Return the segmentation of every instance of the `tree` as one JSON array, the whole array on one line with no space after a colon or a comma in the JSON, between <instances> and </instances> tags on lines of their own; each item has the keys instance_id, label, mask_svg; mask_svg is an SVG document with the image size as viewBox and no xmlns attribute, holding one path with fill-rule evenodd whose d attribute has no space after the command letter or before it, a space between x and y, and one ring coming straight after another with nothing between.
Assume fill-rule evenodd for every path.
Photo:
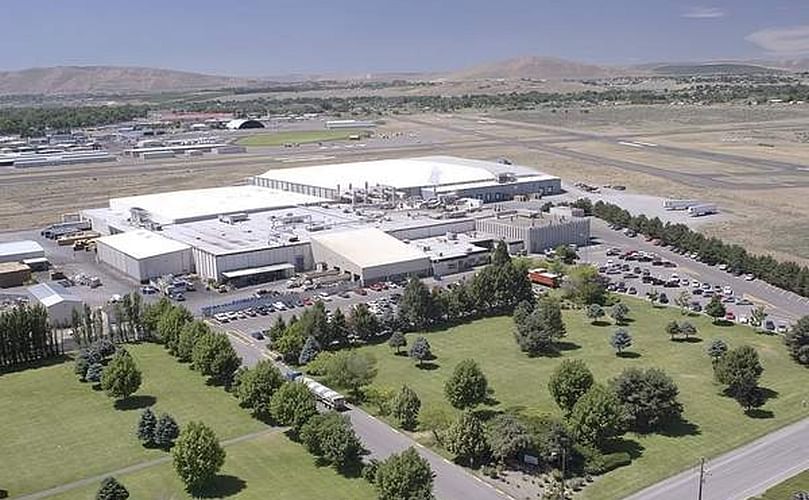
<instances>
[{"instance_id":1,"label":"tree","mask_svg":"<svg viewBox=\"0 0 809 500\"><path fill-rule=\"evenodd\" d=\"M176 354L179 346L179 336L185 324L193 320L193 316L189 311L184 308L174 305L169 302L168 307L157 319L157 331L158 339L164 344L171 354Z\"/></svg>"},{"instance_id":2,"label":"tree","mask_svg":"<svg viewBox=\"0 0 809 500\"><path fill-rule=\"evenodd\" d=\"M809 316L802 316L792 327L785 337L785 342L794 360L803 365L809 365Z\"/></svg>"},{"instance_id":3,"label":"tree","mask_svg":"<svg viewBox=\"0 0 809 500\"><path fill-rule=\"evenodd\" d=\"M315 398L307 387L302 382L287 382L278 389L272 397L270 403L270 412L273 418L278 424L283 425L290 426L295 434L299 433L304 424L314 415L317 414L316 403Z\"/></svg>"},{"instance_id":4,"label":"tree","mask_svg":"<svg viewBox=\"0 0 809 500\"><path fill-rule=\"evenodd\" d=\"M436 442L443 446L445 445L444 437L446 432L455 421L455 412L445 406L429 406L419 413L419 425L422 430L430 430Z\"/></svg>"},{"instance_id":5,"label":"tree","mask_svg":"<svg viewBox=\"0 0 809 500\"><path fill-rule=\"evenodd\" d=\"M587 306L586 313L587 318L591 320L591 323L595 323L597 321L601 318L605 316L605 313L602 307L598 304L591 304Z\"/></svg>"},{"instance_id":6,"label":"tree","mask_svg":"<svg viewBox=\"0 0 809 500\"><path fill-rule=\"evenodd\" d=\"M714 295L707 304L705 308L705 313L709 316L713 318L713 322L716 323L720 319L725 317L726 313L726 309L725 307L717 295Z\"/></svg>"},{"instance_id":7,"label":"tree","mask_svg":"<svg viewBox=\"0 0 809 500\"><path fill-rule=\"evenodd\" d=\"M666 423L676 420L681 416L683 408L677 398L679 391L673 380L661 370L654 368L643 370L635 368L627 368L612 383L612 387L617 397L624 406L628 416L628 423L631 429L640 432L646 432L660 428Z\"/></svg>"},{"instance_id":8,"label":"tree","mask_svg":"<svg viewBox=\"0 0 809 500\"><path fill-rule=\"evenodd\" d=\"M489 450L487 441L482 422L473 412L464 412L455 423L448 429L445 443L448 451L453 454L458 462L466 463L470 466L481 463Z\"/></svg>"},{"instance_id":9,"label":"tree","mask_svg":"<svg viewBox=\"0 0 809 500\"><path fill-rule=\"evenodd\" d=\"M418 454L416 450L411 447L399 454L392 454L386 459L378 463L374 481L378 494L379 500L432 500L433 473L428 462Z\"/></svg>"},{"instance_id":10,"label":"tree","mask_svg":"<svg viewBox=\"0 0 809 500\"><path fill-rule=\"evenodd\" d=\"M563 288L567 298L580 305L593 304L604 304L606 296L606 287L603 279L599 274L597 269L590 265L580 265L569 269Z\"/></svg>"},{"instance_id":11,"label":"tree","mask_svg":"<svg viewBox=\"0 0 809 500\"><path fill-rule=\"evenodd\" d=\"M93 363L89 365L89 366L85 375L85 380L94 384L99 383L103 374L104 370L104 366L100 363Z\"/></svg>"},{"instance_id":12,"label":"tree","mask_svg":"<svg viewBox=\"0 0 809 500\"><path fill-rule=\"evenodd\" d=\"M130 495L127 489L113 477L107 477L102 480L100 487L95 496L96 500L124 500L128 499Z\"/></svg>"},{"instance_id":13,"label":"tree","mask_svg":"<svg viewBox=\"0 0 809 500\"><path fill-rule=\"evenodd\" d=\"M234 374L241 364L241 360L236 353L225 334L213 332L202 335L194 346L192 352L192 364L194 368L204 375L210 377L213 381L227 386L232 382Z\"/></svg>"},{"instance_id":14,"label":"tree","mask_svg":"<svg viewBox=\"0 0 809 500\"><path fill-rule=\"evenodd\" d=\"M539 302L532 312L519 323L515 324L515 337L521 350L531 355L548 354L556 351L556 342L566 335L566 329L562 318L561 309L558 301L546 295Z\"/></svg>"},{"instance_id":15,"label":"tree","mask_svg":"<svg viewBox=\"0 0 809 500\"><path fill-rule=\"evenodd\" d=\"M572 265L578 258L576 251L567 245L560 245L555 248L555 255L557 259L561 260L564 264L568 265Z\"/></svg>"},{"instance_id":16,"label":"tree","mask_svg":"<svg viewBox=\"0 0 809 500\"><path fill-rule=\"evenodd\" d=\"M75 359L74 368L74 372L79 378L79 380L83 382L86 381L86 375L88 371L90 364L86 357L79 356Z\"/></svg>"},{"instance_id":17,"label":"tree","mask_svg":"<svg viewBox=\"0 0 809 500\"><path fill-rule=\"evenodd\" d=\"M483 402L487 398L488 384L487 379L474 360L470 359L466 359L457 364L452 374L447 380L444 387L444 392L447 399L453 407L460 409L471 408Z\"/></svg>"},{"instance_id":18,"label":"tree","mask_svg":"<svg viewBox=\"0 0 809 500\"><path fill-rule=\"evenodd\" d=\"M345 469L349 465L358 463L363 448L347 417L333 411L313 416L301 429L301 440L310 452L323 458L339 470Z\"/></svg>"},{"instance_id":19,"label":"tree","mask_svg":"<svg viewBox=\"0 0 809 500\"><path fill-rule=\"evenodd\" d=\"M760 327L763 323L767 316L766 310L764 306L756 306L751 312L749 321L751 326Z\"/></svg>"},{"instance_id":20,"label":"tree","mask_svg":"<svg viewBox=\"0 0 809 500\"><path fill-rule=\"evenodd\" d=\"M506 413L499 415L492 419L489 430L488 440L493 456L499 461L504 462L508 460L517 458L520 453L530 449L533 445L533 439L527 427L517 418L511 414Z\"/></svg>"},{"instance_id":21,"label":"tree","mask_svg":"<svg viewBox=\"0 0 809 500\"><path fill-rule=\"evenodd\" d=\"M101 387L109 396L118 399L125 399L137 391L141 383L141 372L137 367L133 359L128 352L122 349L114 356L108 365L103 371L101 379Z\"/></svg>"},{"instance_id":22,"label":"tree","mask_svg":"<svg viewBox=\"0 0 809 500\"><path fill-rule=\"evenodd\" d=\"M632 345L632 338L630 334L627 330L623 328L618 328L614 333L610 340L610 345L615 349L617 354L621 355L624 350L628 348Z\"/></svg>"},{"instance_id":23,"label":"tree","mask_svg":"<svg viewBox=\"0 0 809 500\"><path fill-rule=\"evenodd\" d=\"M304 344L302 349L298 358L298 364L303 365L307 364L314 359L321 351L321 347L317 339L313 336L309 336Z\"/></svg>"},{"instance_id":24,"label":"tree","mask_svg":"<svg viewBox=\"0 0 809 500\"><path fill-rule=\"evenodd\" d=\"M674 340L681 332L680 326L677 321L671 320L666 324L665 329L666 333L670 336L670 340Z\"/></svg>"},{"instance_id":25,"label":"tree","mask_svg":"<svg viewBox=\"0 0 809 500\"><path fill-rule=\"evenodd\" d=\"M305 340L313 336L321 346L330 346L332 339L332 330L329 323L324 303L318 299L312 307L306 310L301 316L298 327L300 328L301 335Z\"/></svg>"},{"instance_id":26,"label":"tree","mask_svg":"<svg viewBox=\"0 0 809 500\"><path fill-rule=\"evenodd\" d=\"M406 347L407 343L405 335L401 331L397 330L398 331L394 331L388 341L389 346L395 349L398 356L402 347Z\"/></svg>"},{"instance_id":27,"label":"tree","mask_svg":"<svg viewBox=\"0 0 809 500\"><path fill-rule=\"evenodd\" d=\"M660 297L660 293L655 289L653 289L647 293L647 297L650 302L652 303L653 307L656 306L657 303Z\"/></svg>"},{"instance_id":28,"label":"tree","mask_svg":"<svg viewBox=\"0 0 809 500\"><path fill-rule=\"evenodd\" d=\"M390 415L397 421L399 426L407 430L414 430L418 423L418 418L421 407L421 402L417 394L408 385L403 385L399 391L394 397L390 406Z\"/></svg>"},{"instance_id":29,"label":"tree","mask_svg":"<svg viewBox=\"0 0 809 500\"><path fill-rule=\"evenodd\" d=\"M190 362L192 358L193 349L196 344L202 337L212 333L210 328L205 322L198 320L185 323L180 331L176 350L177 358L183 362Z\"/></svg>"},{"instance_id":30,"label":"tree","mask_svg":"<svg viewBox=\"0 0 809 500\"><path fill-rule=\"evenodd\" d=\"M358 338L366 341L373 338L378 333L380 329L376 316L372 314L368 306L364 303L359 303L352 308L348 319L348 325L353 334Z\"/></svg>"},{"instance_id":31,"label":"tree","mask_svg":"<svg viewBox=\"0 0 809 500\"><path fill-rule=\"evenodd\" d=\"M713 339L709 345L706 349L706 353L711 357L713 366L717 364L721 358L729 350L728 344L724 340L720 339Z\"/></svg>"},{"instance_id":32,"label":"tree","mask_svg":"<svg viewBox=\"0 0 809 500\"><path fill-rule=\"evenodd\" d=\"M340 389L345 389L356 399L361 399L362 393L362 388L371 384L377 373L376 364L376 358L370 353L362 351L339 351L332 356L325 365L324 378L328 384Z\"/></svg>"},{"instance_id":33,"label":"tree","mask_svg":"<svg viewBox=\"0 0 809 500\"><path fill-rule=\"evenodd\" d=\"M566 415L570 414L576 403L592 386L594 382L594 378L591 372L584 362L578 359L574 360L566 359L555 369L550 378L548 384L549 391L554 400Z\"/></svg>"},{"instance_id":34,"label":"tree","mask_svg":"<svg viewBox=\"0 0 809 500\"><path fill-rule=\"evenodd\" d=\"M180 433L180 429L177 423L171 415L165 413L160 416L155 427L154 434L154 444L163 449L170 449L174 444Z\"/></svg>"},{"instance_id":35,"label":"tree","mask_svg":"<svg viewBox=\"0 0 809 500\"><path fill-rule=\"evenodd\" d=\"M418 366L422 366L422 361L432 359L431 346L425 337L420 336L416 338L409 351L409 357L417 360Z\"/></svg>"},{"instance_id":36,"label":"tree","mask_svg":"<svg viewBox=\"0 0 809 500\"><path fill-rule=\"evenodd\" d=\"M273 395L284 383L284 379L277 367L270 360L261 360L252 368L241 372L234 392L242 407L249 408L253 415L262 419L267 418L270 414L270 403Z\"/></svg>"},{"instance_id":37,"label":"tree","mask_svg":"<svg viewBox=\"0 0 809 500\"><path fill-rule=\"evenodd\" d=\"M697 329L692 323L687 321L680 322L679 328L680 332L685 338L687 341L691 337L697 334Z\"/></svg>"},{"instance_id":38,"label":"tree","mask_svg":"<svg viewBox=\"0 0 809 500\"><path fill-rule=\"evenodd\" d=\"M717 381L727 385L726 393L735 399L745 407L751 398L751 391L758 387L758 380L763 372L763 368L760 363L757 351L750 346L744 345L731 350L721 357L718 363L713 367Z\"/></svg>"},{"instance_id":39,"label":"tree","mask_svg":"<svg viewBox=\"0 0 809 500\"><path fill-rule=\"evenodd\" d=\"M331 331L330 337L333 341L337 341L341 345L347 345L348 341L348 334L350 330L347 319L341 309L339 307L335 309L329 322L329 327Z\"/></svg>"},{"instance_id":40,"label":"tree","mask_svg":"<svg viewBox=\"0 0 809 500\"><path fill-rule=\"evenodd\" d=\"M432 301L432 296L429 290L423 282L414 276L410 279L405 287L398 309L398 315L403 324L414 330L421 330L428 326L433 320L432 314L434 309Z\"/></svg>"},{"instance_id":41,"label":"tree","mask_svg":"<svg viewBox=\"0 0 809 500\"><path fill-rule=\"evenodd\" d=\"M574 407L569 420L570 427L577 442L600 447L609 439L623 433L625 429L626 414L621 402L613 391L601 384L594 384L587 393L580 398Z\"/></svg>"},{"instance_id":42,"label":"tree","mask_svg":"<svg viewBox=\"0 0 809 500\"><path fill-rule=\"evenodd\" d=\"M629 308L622 302L618 302L612 306L611 310L610 315L617 324L620 325L624 324L627 318L629 312Z\"/></svg>"},{"instance_id":43,"label":"tree","mask_svg":"<svg viewBox=\"0 0 809 500\"><path fill-rule=\"evenodd\" d=\"M180 434L172 451L173 462L174 468L189 492L197 492L213 479L224 463L226 454L219 442L214 431L201 422L192 421L187 424Z\"/></svg>"},{"instance_id":44,"label":"tree","mask_svg":"<svg viewBox=\"0 0 809 500\"><path fill-rule=\"evenodd\" d=\"M689 310L691 299L691 294L687 290L683 290L675 299L675 303L680 309L681 314L685 315Z\"/></svg>"},{"instance_id":45,"label":"tree","mask_svg":"<svg viewBox=\"0 0 809 500\"><path fill-rule=\"evenodd\" d=\"M271 341L274 342L281 338L284 334L287 328L287 327L282 316L278 315L270 328L268 332L268 336Z\"/></svg>"},{"instance_id":46,"label":"tree","mask_svg":"<svg viewBox=\"0 0 809 500\"><path fill-rule=\"evenodd\" d=\"M157 424L157 419L150 407L145 409L141 414L138 424L136 435L143 445L150 447L155 445L155 431Z\"/></svg>"}]
</instances>

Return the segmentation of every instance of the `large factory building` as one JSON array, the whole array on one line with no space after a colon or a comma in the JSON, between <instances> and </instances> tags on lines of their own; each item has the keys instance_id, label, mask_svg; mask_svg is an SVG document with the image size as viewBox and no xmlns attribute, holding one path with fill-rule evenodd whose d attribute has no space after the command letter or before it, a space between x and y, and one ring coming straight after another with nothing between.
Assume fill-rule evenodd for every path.
<instances>
[{"instance_id":1,"label":"large factory building","mask_svg":"<svg viewBox=\"0 0 809 500\"><path fill-rule=\"evenodd\" d=\"M98 260L141 282L165 274L195 273L203 279L239 286L286 278L296 273L316 271L363 283L403 277L458 272L485 263L496 240L505 239L513 251L537 251L562 243L584 244L589 238L589 221L583 218L541 215L536 212L520 212L498 204L519 195L534 198L561 192L561 179L518 166L448 157L427 157L272 170L253 179L251 185L181 191L111 199L108 208L87 209L81 213L104 237L98 240Z\"/></svg>"}]
</instances>

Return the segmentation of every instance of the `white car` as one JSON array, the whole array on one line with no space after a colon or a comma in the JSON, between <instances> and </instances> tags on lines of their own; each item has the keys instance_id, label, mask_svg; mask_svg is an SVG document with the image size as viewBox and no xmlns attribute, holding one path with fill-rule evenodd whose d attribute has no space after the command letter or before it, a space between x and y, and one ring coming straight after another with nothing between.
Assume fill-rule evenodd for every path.
<instances>
[{"instance_id":1,"label":"white car","mask_svg":"<svg viewBox=\"0 0 809 500\"><path fill-rule=\"evenodd\" d=\"M746 274L744 277L745 280L748 281L753 281L755 280L755 276L752 274Z\"/></svg>"},{"instance_id":2,"label":"white car","mask_svg":"<svg viewBox=\"0 0 809 500\"><path fill-rule=\"evenodd\" d=\"M738 323L747 325L749 322L748 318L745 316L739 316L737 322L738 320Z\"/></svg>"},{"instance_id":3,"label":"white car","mask_svg":"<svg viewBox=\"0 0 809 500\"><path fill-rule=\"evenodd\" d=\"M692 288L697 289L701 287L701 283L697 280L692 280L691 285Z\"/></svg>"},{"instance_id":4,"label":"white car","mask_svg":"<svg viewBox=\"0 0 809 500\"><path fill-rule=\"evenodd\" d=\"M729 267L725 264L721 264L718 266L719 270L725 271Z\"/></svg>"},{"instance_id":5,"label":"white car","mask_svg":"<svg viewBox=\"0 0 809 500\"><path fill-rule=\"evenodd\" d=\"M279 311L285 311L287 310L287 306L283 302L279 301L272 304L275 309Z\"/></svg>"},{"instance_id":6,"label":"white car","mask_svg":"<svg viewBox=\"0 0 809 500\"><path fill-rule=\"evenodd\" d=\"M729 286L724 286L723 290L722 288L722 293L726 296L731 296L733 295L733 291L731 287Z\"/></svg>"}]
</instances>

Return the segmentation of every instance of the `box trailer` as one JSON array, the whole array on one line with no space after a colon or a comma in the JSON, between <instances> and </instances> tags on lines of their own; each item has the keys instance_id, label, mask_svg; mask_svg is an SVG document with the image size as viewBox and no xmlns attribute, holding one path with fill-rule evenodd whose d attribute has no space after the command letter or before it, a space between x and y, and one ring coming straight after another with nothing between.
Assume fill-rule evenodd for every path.
<instances>
[{"instance_id":1,"label":"box trailer","mask_svg":"<svg viewBox=\"0 0 809 500\"><path fill-rule=\"evenodd\" d=\"M718 207L714 204L699 204L688 208L688 212L691 217L695 217L718 213Z\"/></svg>"},{"instance_id":2,"label":"box trailer","mask_svg":"<svg viewBox=\"0 0 809 500\"><path fill-rule=\"evenodd\" d=\"M663 208L666 210L687 210L690 206L700 205L700 202L696 200L682 199L668 199L663 201Z\"/></svg>"},{"instance_id":3,"label":"box trailer","mask_svg":"<svg viewBox=\"0 0 809 500\"><path fill-rule=\"evenodd\" d=\"M529 280L533 283L552 288L558 288L560 277L558 274L548 272L544 269L540 268L536 269L530 270L528 274Z\"/></svg>"}]
</instances>

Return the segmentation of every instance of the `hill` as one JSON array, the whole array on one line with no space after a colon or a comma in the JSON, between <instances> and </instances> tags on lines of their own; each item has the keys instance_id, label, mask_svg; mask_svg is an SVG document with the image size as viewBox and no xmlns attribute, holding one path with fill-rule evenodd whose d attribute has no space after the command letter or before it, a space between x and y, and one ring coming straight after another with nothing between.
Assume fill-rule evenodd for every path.
<instances>
[{"instance_id":1,"label":"hill","mask_svg":"<svg viewBox=\"0 0 809 500\"><path fill-rule=\"evenodd\" d=\"M562 59L549 57L527 56L473 66L468 68L442 75L447 80L505 79L518 79L522 78L555 80L556 79L571 79L594 78L616 76L626 73L622 68L593 65Z\"/></svg>"},{"instance_id":2,"label":"hill","mask_svg":"<svg viewBox=\"0 0 809 500\"><path fill-rule=\"evenodd\" d=\"M0 72L0 94L102 94L181 91L230 87L246 87L266 83L247 78L238 78L145 67L81 66L60 66Z\"/></svg>"},{"instance_id":3,"label":"hill","mask_svg":"<svg viewBox=\"0 0 809 500\"><path fill-rule=\"evenodd\" d=\"M783 70L756 64L740 63L698 63L694 64L670 64L652 67L653 72L661 75L682 76L691 75L695 76L704 75L739 75L762 74L770 74L783 72Z\"/></svg>"}]
</instances>

